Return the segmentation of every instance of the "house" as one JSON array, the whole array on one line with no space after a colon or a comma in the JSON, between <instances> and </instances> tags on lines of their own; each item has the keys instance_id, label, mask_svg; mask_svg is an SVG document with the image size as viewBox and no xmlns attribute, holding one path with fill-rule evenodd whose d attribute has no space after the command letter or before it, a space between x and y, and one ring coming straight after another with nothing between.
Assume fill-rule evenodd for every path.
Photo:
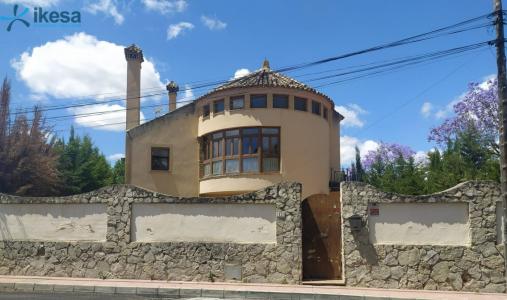
<instances>
[{"instance_id":1,"label":"house","mask_svg":"<svg viewBox=\"0 0 507 300\"><path fill-rule=\"evenodd\" d=\"M242 77L228 81L192 102L177 108L178 85L172 82L167 85L170 112L140 125L140 73L143 56L142 50L133 45L124 49L128 66L127 85L126 153L126 182L153 191L183 197L233 195L257 190L284 181L296 181L302 183L303 188L302 195L303 199L316 194L329 194L329 184L340 170L340 143L339 139L341 115L335 111L332 99L322 93L283 74L271 70L269 63L266 59L259 70Z\"/></svg>"}]
</instances>

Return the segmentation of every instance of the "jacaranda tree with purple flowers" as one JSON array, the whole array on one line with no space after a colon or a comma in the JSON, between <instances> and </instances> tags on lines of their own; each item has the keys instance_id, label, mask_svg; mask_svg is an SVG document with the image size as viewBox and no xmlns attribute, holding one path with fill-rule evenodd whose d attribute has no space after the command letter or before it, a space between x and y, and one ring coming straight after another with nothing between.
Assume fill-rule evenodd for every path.
<instances>
[{"instance_id":1,"label":"jacaranda tree with purple flowers","mask_svg":"<svg viewBox=\"0 0 507 300\"><path fill-rule=\"evenodd\" d=\"M440 149L435 149L427 154L427 163L415 163L414 151L406 146L394 143L382 143L377 150L368 152L363 158L364 176L365 181L385 191L408 194L421 194L437 192L451 187L461 182L469 180L494 180L499 181L498 115L497 86L496 80L490 80L481 84L475 83L470 84L467 91L453 107L454 115L435 128L431 129L428 139L437 143Z\"/></svg>"},{"instance_id":2,"label":"jacaranda tree with purple flowers","mask_svg":"<svg viewBox=\"0 0 507 300\"><path fill-rule=\"evenodd\" d=\"M389 192L393 192L407 194L420 194L425 192L424 183L424 174L422 166L415 162L415 152L410 147L395 143L388 143L382 142L376 150L367 152L363 159L363 163L365 170L364 181Z\"/></svg>"},{"instance_id":3,"label":"jacaranda tree with purple flowers","mask_svg":"<svg viewBox=\"0 0 507 300\"><path fill-rule=\"evenodd\" d=\"M370 169L373 164L379 160L383 161L385 163L392 163L396 161L400 156L406 160L415 155L415 151L408 146L395 143L390 143L382 142L376 150L370 151L364 156L363 161L363 165L366 169Z\"/></svg>"},{"instance_id":4,"label":"jacaranda tree with purple flowers","mask_svg":"<svg viewBox=\"0 0 507 300\"><path fill-rule=\"evenodd\" d=\"M429 141L433 141L441 146L445 146L457 138L459 134L465 132L472 126L480 133L480 137L483 143L489 147L492 152L498 155L499 151L497 140L498 136L499 121L498 117L497 80L493 79L485 82L481 84L477 83L470 83L467 91L463 97L453 106L454 116L445 120L442 124L432 129L428 137Z\"/></svg>"}]
</instances>

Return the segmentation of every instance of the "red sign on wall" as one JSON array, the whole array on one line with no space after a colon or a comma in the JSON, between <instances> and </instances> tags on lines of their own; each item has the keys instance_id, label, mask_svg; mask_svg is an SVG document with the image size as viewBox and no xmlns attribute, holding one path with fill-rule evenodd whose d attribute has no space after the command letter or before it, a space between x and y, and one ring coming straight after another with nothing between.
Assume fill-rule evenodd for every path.
<instances>
[{"instance_id":1,"label":"red sign on wall","mask_svg":"<svg viewBox=\"0 0 507 300\"><path fill-rule=\"evenodd\" d=\"M369 214L372 216L378 216L380 211L379 212L379 208L377 207L370 207L369 210Z\"/></svg>"}]
</instances>

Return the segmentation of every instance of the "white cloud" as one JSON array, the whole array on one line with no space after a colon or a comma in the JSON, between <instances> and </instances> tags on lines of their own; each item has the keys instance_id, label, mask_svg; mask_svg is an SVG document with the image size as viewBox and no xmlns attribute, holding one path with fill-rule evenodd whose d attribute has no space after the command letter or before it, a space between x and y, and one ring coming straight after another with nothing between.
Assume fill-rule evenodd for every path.
<instances>
[{"instance_id":1,"label":"white cloud","mask_svg":"<svg viewBox=\"0 0 507 300\"><path fill-rule=\"evenodd\" d=\"M201 18L202 23L211 30L221 30L226 28L227 26L228 25L224 22L216 18L210 17L203 15Z\"/></svg>"},{"instance_id":2,"label":"white cloud","mask_svg":"<svg viewBox=\"0 0 507 300\"><path fill-rule=\"evenodd\" d=\"M376 150L380 144L375 141L371 140L366 140L362 141L355 137L347 136L340 136L340 148L341 164L345 166L350 165L355 159L355 150L356 144L360 151L361 157L363 157L370 151Z\"/></svg>"},{"instance_id":3,"label":"white cloud","mask_svg":"<svg viewBox=\"0 0 507 300\"><path fill-rule=\"evenodd\" d=\"M186 84L185 83L184 96L184 97L180 99L178 99L177 104L177 108L186 105L191 101L194 99L194 94L192 89L190 85Z\"/></svg>"},{"instance_id":4,"label":"white cloud","mask_svg":"<svg viewBox=\"0 0 507 300\"><path fill-rule=\"evenodd\" d=\"M61 1L59 0L0 0L0 3L9 4L7 5L13 4L11 5L17 4L22 5L28 7L47 7L52 6L57 4Z\"/></svg>"},{"instance_id":5,"label":"white cloud","mask_svg":"<svg viewBox=\"0 0 507 300\"><path fill-rule=\"evenodd\" d=\"M81 126L93 128L98 130L115 131L124 131L126 126L126 108L117 104L98 104L84 107L75 107L67 109L72 113L75 114L75 123ZM141 123L145 122L144 114L141 111L140 115Z\"/></svg>"},{"instance_id":6,"label":"white cloud","mask_svg":"<svg viewBox=\"0 0 507 300\"><path fill-rule=\"evenodd\" d=\"M87 11L93 14L102 13L106 15L111 16L114 20L116 24L121 25L124 21L124 17L118 10L117 6L116 1L112 0L99 0L93 3L89 3L83 8Z\"/></svg>"},{"instance_id":7,"label":"white cloud","mask_svg":"<svg viewBox=\"0 0 507 300\"><path fill-rule=\"evenodd\" d=\"M454 105L458 103L460 101L461 97L461 95L459 98L452 101L443 108L438 109L435 114L435 117L438 119L443 119L447 117L448 115L452 114L454 110L453 109Z\"/></svg>"},{"instance_id":8,"label":"white cloud","mask_svg":"<svg viewBox=\"0 0 507 300\"><path fill-rule=\"evenodd\" d=\"M248 69L244 68L241 68L235 71L233 79L236 79L247 75L251 73L250 72Z\"/></svg>"},{"instance_id":9,"label":"white cloud","mask_svg":"<svg viewBox=\"0 0 507 300\"><path fill-rule=\"evenodd\" d=\"M117 153L107 156L107 160L108 160L113 163L125 157L125 154L123 153Z\"/></svg>"},{"instance_id":10,"label":"white cloud","mask_svg":"<svg viewBox=\"0 0 507 300\"><path fill-rule=\"evenodd\" d=\"M186 31L191 30L194 28L194 24L187 22L181 22L179 23L170 25L167 30L167 39L170 40L175 38L182 34Z\"/></svg>"},{"instance_id":11,"label":"white cloud","mask_svg":"<svg viewBox=\"0 0 507 300\"><path fill-rule=\"evenodd\" d=\"M497 75L495 74L491 74L484 77L482 78L483 82L480 84L479 85L480 88L487 90L489 90L489 89L491 86L492 81L497 78Z\"/></svg>"},{"instance_id":12,"label":"white cloud","mask_svg":"<svg viewBox=\"0 0 507 300\"><path fill-rule=\"evenodd\" d=\"M186 0L142 0L142 2L146 8L147 10L159 12L159 13L164 14L170 13L181 12L185 10L187 8L188 4Z\"/></svg>"},{"instance_id":13,"label":"white cloud","mask_svg":"<svg viewBox=\"0 0 507 300\"><path fill-rule=\"evenodd\" d=\"M46 102L50 99L45 95L39 94L30 94L29 97L30 99L35 101L38 102Z\"/></svg>"},{"instance_id":14,"label":"white cloud","mask_svg":"<svg viewBox=\"0 0 507 300\"><path fill-rule=\"evenodd\" d=\"M429 102L424 102L422 106L420 111L423 116L423 117L427 118L431 115L433 107L433 105Z\"/></svg>"},{"instance_id":15,"label":"white cloud","mask_svg":"<svg viewBox=\"0 0 507 300\"><path fill-rule=\"evenodd\" d=\"M417 151L414 155L414 160L416 164L427 164L429 161L427 156L427 152L423 151Z\"/></svg>"},{"instance_id":16,"label":"white cloud","mask_svg":"<svg viewBox=\"0 0 507 300\"><path fill-rule=\"evenodd\" d=\"M362 127L364 126L364 122L361 118L361 116L367 114L367 111L361 108L359 105L355 104L349 104L345 106L335 106L335 110L344 116L344 120L340 123L345 127Z\"/></svg>"},{"instance_id":17,"label":"white cloud","mask_svg":"<svg viewBox=\"0 0 507 300\"><path fill-rule=\"evenodd\" d=\"M93 98L99 101L104 98L113 95L124 95L126 90L126 80L127 64L124 57L124 46L105 41L100 41L95 37L82 32L33 48L31 52L24 52L16 59L11 62L12 67L17 71L17 76L27 85L34 97L49 96L60 99ZM165 88L154 65L150 60L145 58L141 71L141 89L159 87L163 91Z\"/></svg>"}]
</instances>

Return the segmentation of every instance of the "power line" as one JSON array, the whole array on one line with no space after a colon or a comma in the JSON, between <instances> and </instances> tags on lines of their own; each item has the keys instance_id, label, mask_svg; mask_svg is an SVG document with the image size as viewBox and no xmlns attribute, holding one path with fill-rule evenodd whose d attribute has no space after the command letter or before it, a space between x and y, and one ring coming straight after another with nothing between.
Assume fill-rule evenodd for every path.
<instances>
[{"instance_id":1,"label":"power line","mask_svg":"<svg viewBox=\"0 0 507 300\"><path fill-rule=\"evenodd\" d=\"M436 29L429 32L424 33L405 38L397 41L383 44L365 49L341 55L318 60L301 64L295 66L291 66L279 69L279 72L281 72L304 68L337 60L351 57L370 52L372 52L403 45L422 41L430 39L435 37L431 37L432 34L438 33L442 33L449 29L454 28L477 21L478 20L491 17L494 13L489 13L484 15L467 20L451 25ZM448 34L454 34L459 32L445 33ZM443 35L441 35L435 36L439 37Z\"/></svg>"},{"instance_id":2,"label":"power line","mask_svg":"<svg viewBox=\"0 0 507 300\"><path fill-rule=\"evenodd\" d=\"M353 77L343 80L331 82L324 84L315 86L315 88L318 88L351 80L361 78L372 75L382 73L393 70L416 64L447 57L453 55L459 54L467 51L471 51L479 49L486 46L490 46L494 40L490 40L492 41L488 41L451 49L427 54L404 60L377 66L375 66L363 69L356 72L347 72L321 77L316 80L319 80L353 74L371 70L379 69L382 70L361 75ZM386 67L392 67L387 69L381 69Z\"/></svg>"},{"instance_id":3,"label":"power line","mask_svg":"<svg viewBox=\"0 0 507 300\"><path fill-rule=\"evenodd\" d=\"M363 73L361 75L350 77L340 80L326 83L316 86L316 88L322 87L371 76L394 71L400 69L434 60L446 58L446 57L463 53L469 51L480 49L482 47L489 45L492 41L484 41L486 42L477 43L450 49L438 51L411 56L401 58L397 60L392 60L387 63L380 63L376 65L370 64L370 67L366 68L359 68L352 71L318 77L310 79L309 81L318 81L336 77L340 77L357 73ZM121 109L97 111L87 113L69 114L57 116L47 117L44 120L63 120L69 118L75 118L77 119L95 116L111 114L116 112L127 111L134 108L121 108ZM210 100L223 98L226 96L236 94L236 92L232 93L227 93L214 97L210 97ZM142 107L144 108L159 107L169 105L166 103L159 103L152 105ZM189 103L194 101L194 99L179 98L181 99L176 103ZM101 121L108 120L106 119L101 119ZM100 105L100 103L96 103L96 105ZM370 72L364 73L369 70Z\"/></svg>"},{"instance_id":4,"label":"power line","mask_svg":"<svg viewBox=\"0 0 507 300\"><path fill-rule=\"evenodd\" d=\"M379 73L393 70L394 68L390 68L390 69L373 72L354 77L345 79L337 82L329 83L321 85L322 86L333 84L346 81L350 81L352 79L362 78L368 76L374 75ZM105 124L86 126L83 128L90 128L107 126L111 126L121 124L119 123L107 123ZM219 96L215 97L216 99L220 99L224 98L224 95ZM191 100L187 101L180 101L177 103L187 102L191 102L194 100ZM405 65L400 66L405 67L411 64L407 64ZM161 105L153 105L153 107L159 106ZM117 110L119 111L123 111L126 109L121 109L123 110ZM440 79L443 80L447 78L447 77ZM108 119L111 120L117 119L119 118L115 118L113 119ZM448 75L450 76L455 72L452 72L453 73ZM427 93L427 90L423 91ZM104 121L104 119L103 119L99 121ZM121 123L125 125L125 122ZM396 67L396 68L400 68L400 67ZM429 87L432 88L433 86ZM415 63L410 63L413 64ZM108 113L110 112L105 112ZM91 113L94 114L96 113Z\"/></svg>"},{"instance_id":5,"label":"power line","mask_svg":"<svg viewBox=\"0 0 507 300\"><path fill-rule=\"evenodd\" d=\"M381 117L365 128L364 127L363 131L366 131L372 128L387 118L391 116L405 107L423 95L436 86L440 84L449 78L459 70L464 67L464 66L470 62L470 60L467 60L462 64L452 70L441 78L440 78L436 81L420 92L415 96L411 98L404 102L393 110Z\"/></svg>"},{"instance_id":6,"label":"power line","mask_svg":"<svg viewBox=\"0 0 507 300\"><path fill-rule=\"evenodd\" d=\"M396 41L341 55L323 59L307 63L303 63L274 70L274 72L288 72L334 61L366 53L417 42L448 35L460 33L466 31L482 28L493 25L491 21L487 23L460 29L449 32L445 32L445 31L472 23L485 18L489 18L493 15L490 13L451 25L433 30L432 31L416 35ZM126 99L116 99L108 101L92 102L70 105L57 105L46 107L41 107L38 111L48 111L67 108L78 107L123 101L131 99L130 97ZM219 81L206 82L196 87L192 87L184 88L182 91L193 89L192 90L218 85L230 81L228 80L217 80ZM158 93L144 95L135 99L140 98L152 97L166 94L166 92ZM22 110L16 113L10 113L15 115L34 111Z\"/></svg>"}]
</instances>

